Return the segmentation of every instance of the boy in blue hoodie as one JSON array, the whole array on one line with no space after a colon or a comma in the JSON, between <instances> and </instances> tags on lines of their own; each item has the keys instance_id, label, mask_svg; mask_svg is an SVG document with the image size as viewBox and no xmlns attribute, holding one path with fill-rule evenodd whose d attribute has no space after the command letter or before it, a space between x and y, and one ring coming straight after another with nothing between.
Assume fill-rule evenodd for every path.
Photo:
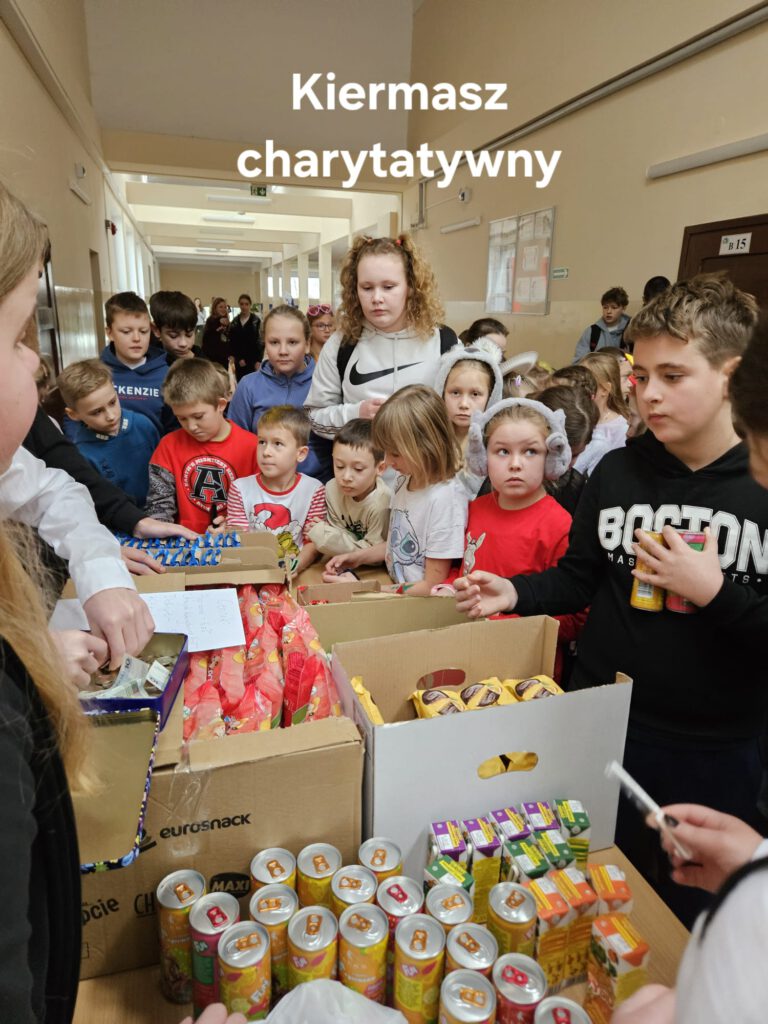
<instances>
[{"instance_id":1,"label":"boy in blue hoodie","mask_svg":"<svg viewBox=\"0 0 768 1024\"><path fill-rule=\"evenodd\" d=\"M71 438L81 452L101 475L120 488L140 507L144 507L148 486L148 465L152 454L159 441L159 431L149 418L140 413L122 409L109 368L96 358L73 363L59 374L57 384L69 418L73 423Z\"/></svg>"},{"instance_id":2,"label":"boy in blue hoodie","mask_svg":"<svg viewBox=\"0 0 768 1024\"><path fill-rule=\"evenodd\" d=\"M259 370L246 375L238 385L229 407L228 418L242 428L257 434L260 417L270 408L288 404L303 409L310 386L315 363L309 353L310 326L304 314L293 306L281 305L272 310L263 323L264 359ZM332 478L331 443L311 432L309 442L309 453L302 465L302 473L324 483Z\"/></svg>"},{"instance_id":3,"label":"boy in blue hoodie","mask_svg":"<svg viewBox=\"0 0 768 1024\"><path fill-rule=\"evenodd\" d=\"M113 295L105 304L107 345L99 357L111 370L115 389L123 408L142 413L155 424L161 435L176 427L171 410L163 403L162 388L169 367L162 346L151 344L150 317L146 302L133 292L124 292Z\"/></svg>"}]
</instances>

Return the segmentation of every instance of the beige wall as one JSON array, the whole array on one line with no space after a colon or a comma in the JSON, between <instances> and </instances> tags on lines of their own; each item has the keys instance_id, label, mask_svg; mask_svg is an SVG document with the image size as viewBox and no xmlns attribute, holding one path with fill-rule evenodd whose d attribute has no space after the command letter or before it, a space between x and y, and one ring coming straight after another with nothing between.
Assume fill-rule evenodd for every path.
<instances>
[{"instance_id":1,"label":"beige wall","mask_svg":"<svg viewBox=\"0 0 768 1024\"><path fill-rule=\"evenodd\" d=\"M254 303L261 301L260 274L247 269L206 267L202 268L180 264L162 263L160 267L160 288L166 290L178 290L192 297L199 297L204 305L209 306L212 296L221 296L227 299L231 307L237 306L238 294L245 293L250 295Z\"/></svg>"},{"instance_id":2,"label":"beige wall","mask_svg":"<svg viewBox=\"0 0 768 1024\"><path fill-rule=\"evenodd\" d=\"M102 175L98 166L86 151L14 43L4 25L0 23L0 94L3 98L3 134L6 141L0 149L0 179L39 216L48 224L51 239L54 277L57 288L62 347L65 363L97 351L92 301L90 250L99 252L103 291L110 289L109 262L104 227L105 211ZM82 185L93 200L88 207L69 190L69 183L75 163L83 164L88 171Z\"/></svg>"},{"instance_id":3,"label":"beige wall","mask_svg":"<svg viewBox=\"0 0 768 1024\"><path fill-rule=\"evenodd\" d=\"M98 305L113 291L132 286L127 265L137 267L136 250L140 248L145 268L152 263L151 253L134 231L118 199L107 186L100 155L93 140L84 142L18 46L5 24L0 21L0 90L4 144L0 148L0 179L47 224L50 234L60 340L64 364L96 353L103 343L102 326L94 316L94 291L90 257L91 250L98 254L100 274ZM52 48L45 53L48 70L56 75L62 88L57 97L77 96L78 107L72 115L81 125L88 120L89 105L83 88L88 79L84 40L77 44L78 32L84 32L82 5L75 0L62 0L61 4L30 3L24 5L32 16L30 26L42 33L41 39ZM69 189L76 163L86 167L86 176L78 182L92 201L88 206ZM107 236L104 223L107 216L120 226L117 236ZM141 279L135 280L136 287L143 292ZM58 34L59 19L67 22ZM122 254L122 274L117 255Z\"/></svg>"},{"instance_id":4,"label":"beige wall","mask_svg":"<svg viewBox=\"0 0 768 1024\"><path fill-rule=\"evenodd\" d=\"M447 308L447 321L459 331L484 312L489 220L551 206L556 208L552 267L568 267L568 279L550 282L550 313L546 316L499 316L511 328L510 352L534 348L555 365L570 361L577 337L599 314L599 296L607 287L621 283L631 295L630 313L636 309L644 281L654 274L676 275L684 226L767 212L768 154L754 155L654 181L645 179L650 164L765 132L762 98L768 88L768 27L752 31L517 142L517 148L563 151L550 187L541 190L525 179L474 179L461 170L448 194L454 198L427 211L428 227L416 235L432 261ZM481 226L441 236L439 226L481 216ZM413 188L404 197L405 224L416 220L417 194ZM473 188L472 201L460 205L455 196L462 185ZM428 188L428 206L447 197L432 184ZM453 77L464 71L471 81L471 68L460 67ZM525 79L525 64L515 70Z\"/></svg>"}]
</instances>

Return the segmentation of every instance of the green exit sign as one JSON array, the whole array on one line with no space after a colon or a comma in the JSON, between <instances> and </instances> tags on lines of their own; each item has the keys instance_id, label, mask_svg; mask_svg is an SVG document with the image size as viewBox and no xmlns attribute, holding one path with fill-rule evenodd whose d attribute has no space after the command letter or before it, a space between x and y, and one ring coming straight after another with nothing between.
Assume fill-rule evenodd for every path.
<instances>
[{"instance_id":1,"label":"green exit sign","mask_svg":"<svg viewBox=\"0 0 768 1024\"><path fill-rule=\"evenodd\" d=\"M266 198L268 194L268 190L266 186L258 186L252 184L250 187L250 195L257 197Z\"/></svg>"}]
</instances>

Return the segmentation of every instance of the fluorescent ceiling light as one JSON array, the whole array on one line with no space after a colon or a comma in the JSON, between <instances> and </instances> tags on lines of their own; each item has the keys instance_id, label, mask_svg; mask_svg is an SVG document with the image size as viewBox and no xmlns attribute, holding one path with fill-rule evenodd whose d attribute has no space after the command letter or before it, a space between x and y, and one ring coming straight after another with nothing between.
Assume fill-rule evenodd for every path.
<instances>
[{"instance_id":1,"label":"fluorescent ceiling light","mask_svg":"<svg viewBox=\"0 0 768 1024\"><path fill-rule=\"evenodd\" d=\"M227 253L230 251L228 249L218 248L197 248L194 250L196 253L215 254L220 254Z\"/></svg>"},{"instance_id":2,"label":"fluorescent ceiling light","mask_svg":"<svg viewBox=\"0 0 768 1024\"><path fill-rule=\"evenodd\" d=\"M218 194L208 194L205 199L209 202L256 204L261 204L270 203L271 199L269 196L265 197L253 196L242 193L234 193L230 195Z\"/></svg>"},{"instance_id":3,"label":"fluorescent ceiling light","mask_svg":"<svg viewBox=\"0 0 768 1024\"><path fill-rule=\"evenodd\" d=\"M255 218L251 217L249 218L237 213L227 214L223 213L219 215L203 215L202 220L209 223L220 223L244 225L252 225L256 223Z\"/></svg>"}]
</instances>

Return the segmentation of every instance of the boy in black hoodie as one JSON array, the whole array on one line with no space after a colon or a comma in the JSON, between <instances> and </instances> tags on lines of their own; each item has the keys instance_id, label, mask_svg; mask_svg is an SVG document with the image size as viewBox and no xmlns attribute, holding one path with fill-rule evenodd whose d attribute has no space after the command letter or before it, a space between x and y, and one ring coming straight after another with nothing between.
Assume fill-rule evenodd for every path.
<instances>
[{"instance_id":1,"label":"boy in black hoodie","mask_svg":"<svg viewBox=\"0 0 768 1024\"><path fill-rule=\"evenodd\" d=\"M572 690L611 682L619 669L634 679L624 766L659 803L698 802L740 817L759 829L766 825L755 808L761 777L759 742L768 707L768 686L765 679L765 643L768 636L768 495L749 476L747 450L734 431L727 386L758 317L755 300L717 275L702 275L672 287L641 310L626 331L635 343L636 399L649 431L625 448L606 455L588 481L573 520L568 551L556 567L540 574L505 579L478 572L456 582L458 607L474 617L513 610L520 614L564 614L591 605L571 683ZM708 896L674 886L657 839L634 809L621 802L616 841L689 927ZM699 607L695 614L640 611L629 604L634 576L687 598ZM676 529L708 533L704 551L693 551L676 535ZM653 542L644 531L663 531L666 549ZM651 571L640 573L635 566L638 553Z\"/></svg>"}]
</instances>

